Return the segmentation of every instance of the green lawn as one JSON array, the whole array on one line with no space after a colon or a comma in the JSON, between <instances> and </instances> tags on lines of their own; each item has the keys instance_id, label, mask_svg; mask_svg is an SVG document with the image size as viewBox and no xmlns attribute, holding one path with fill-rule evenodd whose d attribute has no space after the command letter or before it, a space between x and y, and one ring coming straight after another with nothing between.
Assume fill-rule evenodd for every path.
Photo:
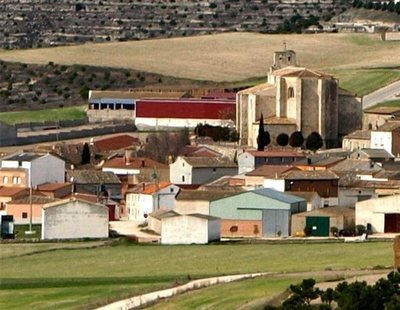
<instances>
[{"instance_id":1,"label":"green lawn","mask_svg":"<svg viewBox=\"0 0 400 310\"><path fill-rule=\"evenodd\" d=\"M398 100L392 100L383 102L376 105L371 108L382 107L400 107L400 99L396 99Z\"/></svg>"},{"instance_id":2,"label":"green lawn","mask_svg":"<svg viewBox=\"0 0 400 310\"><path fill-rule=\"evenodd\" d=\"M371 268L375 266L392 266L392 242L373 242L353 244L344 243L310 244L236 244L195 246L171 246L122 244L111 246L83 249L73 248L35 252L31 246L29 255L1 257L0 280L1 278L0 308L25 308L33 304L38 308L53 308L56 301L58 309L80 308L84 305L103 303L107 300L114 300L126 295L133 296L145 291L168 287L185 282L190 279L238 273L275 271L280 272L359 268ZM10 252L8 248L15 245L1 244L0 250ZM15 299L15 295L23 297Z\"/></svg>"},{"instance_id":3,"label":"green lawn","mask_svg":"<svg viewBox=\"0 0 400 310\"><path fill-rule=\"evenodd\" d=\"M49 109L37 110L22 111L14 112L4 112L0 113L0 121L2 121L10 124L30 122L56 121L61 120L73 120L82 119L86 117L85 108L86 110L86 105L82 106L68 107Z\"/></svg>"},{"instance_id":4,"label":"green lawn","mask_svg":"<svg viewBox=\"0 0 400 310\"><path fill-rule=\"evenodd\" d=\"M374 69L354 69L332 70L329 72L339 79L339 86L354 93L358 96L363 96L368 94L378 89L395 81L400 79L400 68L380 68Z\"/></svg>"}]
</instances>

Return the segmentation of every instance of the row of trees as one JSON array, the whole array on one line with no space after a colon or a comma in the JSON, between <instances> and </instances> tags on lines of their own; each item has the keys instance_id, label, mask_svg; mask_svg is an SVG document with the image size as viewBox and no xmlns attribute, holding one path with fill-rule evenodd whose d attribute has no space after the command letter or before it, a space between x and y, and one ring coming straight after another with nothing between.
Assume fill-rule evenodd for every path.
<instances>
[{"instance_id":1,"label":"row of trees","mask_svg":"<svg viewBox=\"0 0 400 310\"><path fill-rule=\"evenodd\" d=\"M313 151L317 150L323 146L323 142L322 138L319 133L313 132L308 135L306 139L304 139L303 134L299 131L294 131L290 136L285 133L279 134L276 138L276 143L280 146L284 147L288 145L295 147L302 147L305 140L306 144L306 148ZM257 149L262 152L265 148L267 146L271 143L271 139L269 134L264 128L263 119L263 115L261 115L259 126L257 141Z\"/></svg>"},{"instance_id":2,"label":"row of trees","mask_svg":"<svg viewBox=\"0 0 400 310\"><path fill-rule=\"evenodd\" d=\"M400 309L400 268L388 274L387 279L382 278L373 285L367 285L366 281L360 282L357 281L352 283L344 282L339 283L335 289L329 288L325 291L314 287L316 282L314 279L304 279L301 284L289 286L292 294L287 300L283 302L282 306L277 308L268 305L265 309L286 309L295 310L299 309L303 310L310 309L324 309L328 310L336 308L339 309L354 309L373 310L380 309L391 310ZM317 304L311 305L311 301L321 297L321 304ZM332 302L336 302L337 306L333 307Z\"/></svg>"},{"instance_id":3,"label":"row of trees","mask_svg":"<svg viewBox=\"0 0 400 310\"><path fill-rule=\"evenodd\" d=\"M239 137L238 133L233 129L228 127L216 126L206 124L202 125L201 123L196 126L194 131L197 136L204 137L210 137L215 141L227 141L234 142L238 141Z\"/></svg>"},{"instance_id":4,"label":"row of trees","mask_svg":"<svg viewBox=\"0 0 400 310\"><path fill-rule=\"evenodd\" d=\"M388 2L374 1L367 0L369 1L359 0L354 0L351 5L355 8L361 8L379 10L383 11L396 12L400 15L400 2L396 3L392 0Z\"/></svg>"}]
</instances>

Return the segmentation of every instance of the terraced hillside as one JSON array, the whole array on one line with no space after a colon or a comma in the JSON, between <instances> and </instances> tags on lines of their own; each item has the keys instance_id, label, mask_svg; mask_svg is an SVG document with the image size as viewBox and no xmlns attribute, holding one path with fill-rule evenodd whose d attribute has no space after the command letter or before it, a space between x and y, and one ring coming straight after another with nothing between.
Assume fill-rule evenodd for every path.
<instances>
[{"instance_id":1,"label":"terraced hillside","mask_svg":"<svg viewBox=\"0 0 400 310\"><path fill-rule=\"evenodd\" d=\"M285 31L294 23L299 27L310 22L316 23L320 20L327 20L351 6L351 0L215 0L211 1L195 0L189 1L177 0L22 0L0 0L0 47L9 49L53 46L77 44L88 42L97 42L120 41L150 38L184 36L232 31L245 31L264 32Z\"/></svg>"}]
</instances>

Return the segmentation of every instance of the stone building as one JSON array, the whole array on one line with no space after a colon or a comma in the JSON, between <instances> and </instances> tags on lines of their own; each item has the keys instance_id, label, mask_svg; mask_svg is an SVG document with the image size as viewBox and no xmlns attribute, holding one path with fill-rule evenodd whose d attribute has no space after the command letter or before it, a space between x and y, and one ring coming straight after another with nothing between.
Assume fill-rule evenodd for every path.
<instances>
[{"instance_id":1,"label":"stone building","mask_svg":"<svg viewBox=\"0 0 400 310\"><path fill-rule=\"evenodd\" d=\"M355 96L344 90L339 88L339 82L333 76L306 68L297 66L296 59L296 53L292 50L286 50L274 52L273 64L270 69L267 82L239 92L236 99L236 126L243 145L256 146L258 133L259 119L263 115L265 128L269 133L273 142L279 133L285 133L289 135L295 131L301 131L305 137L314 131L319 133L322 137L327 148L339 145L341 137L361 127L362 106Z\"/></svg>"}]
</instances>

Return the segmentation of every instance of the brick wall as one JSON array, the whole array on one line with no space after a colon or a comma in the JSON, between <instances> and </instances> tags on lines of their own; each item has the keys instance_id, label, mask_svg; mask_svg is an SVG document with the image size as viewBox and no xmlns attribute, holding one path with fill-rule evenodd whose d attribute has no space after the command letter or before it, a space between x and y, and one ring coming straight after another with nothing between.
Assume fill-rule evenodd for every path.
<instances>
[{"instance_id":1,"label":"brick wall","mask_svg":"<svg viewBox=\"0 0 400 310\"><path fill-rule=\"evenodd\" d=\"M258 237L262 236L262 220L221 220L221 237ZM237 232L233 227L237 226Z\"/></svg>"},{"instance_id":2,"label":"brick wall","mask_svg":"<svg viewBox=\"0 0 400 310\"><path fill-rule=\"evenodd\" d=\"M394 254L394 267L396 268L400 268L400 236L396 236L394 240L393 248Z\"/></svg>"}]
</instances>

